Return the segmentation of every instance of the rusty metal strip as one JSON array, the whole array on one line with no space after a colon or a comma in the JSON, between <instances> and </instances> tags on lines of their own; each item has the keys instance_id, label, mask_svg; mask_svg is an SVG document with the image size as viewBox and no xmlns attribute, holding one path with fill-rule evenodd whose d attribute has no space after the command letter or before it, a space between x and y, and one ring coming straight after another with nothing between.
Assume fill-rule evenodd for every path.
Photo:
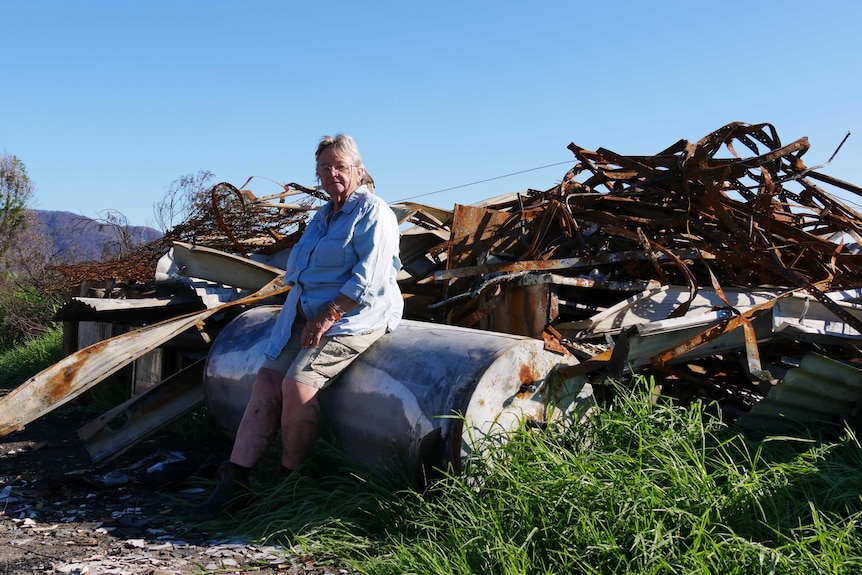
<instances>
[{"instance_id":1,"label":"rusty metal strip","mask_svg":"<svg viewBox=\"0 0 862 575\"><path fill-rule=\"evenodd\" d=\"M862 187L857 186L848 182L817 172L812 171L807 173L806 176L813 179L827 183L836 187L855 194L858 196L862 196Z\"/></svg>"},{"instance_id":2,"label":"rusty metal strip","mask_svg":"<svg viewBox=\"0 0 862 575\"><path fill-rule=\"evenodd\" d=\"M0 438L17 430L56 408L72 400L143 355L150 352L208 317L234 306L252 305L274 296L287 292L291 288L284 286L284 276L279 276L252 295L202 311L152 325L102 341L80 350L42 371L17 387L0 401Z\"/></svg>"},{"instance_id":3,"label":"rusty metal strip","mask_svg":"<svg viewBox=\"0 0 862 575\"><path fill-rule=\"evenodd\" d=\"M574 365L561 367L558 370L559 375L564 379L569 379L595 371L597 371L605 367L611 359L614 353L613 347L593 357Z\"/></svg>"},{"instance_id":4,"label":"rusty metal strip","mask_svg":"<svg viewBox=\"0 0 862 575\"><path fill-rule=\"evenodd\" d=\"M762 368L755 330L750 319L743 314L739 314L739 318L743 330L746 354L746 365L749 374L758 380L768 382L772 382L775 378L771 373Z\"/></svg>"},{"instance_id":5,"label":"rusty metal strip","mask_svg":"<svg viewBox=\"0 0 862 575\"><path fill-rule=\"evenodd\" d=\"M623 252L608 253L586 258L565 258L552 260L523 261L503 264L488 264L445 270L434 272L433 277L434 281L442 281L452 279L471 277L489 273L553 270L570 268L574 269L631 261L641 261L648 260L649 256L642 250L631 250ZM675 254L680 258L699 258L701 253L693 251L683 251ZM660 253L656 256L660 258L665 256Z\"/></svg>"},{"instance_id":6,"label":"rusty metal strip","mask_svg":"<svg viewBox=\"0 0 862 575\"><path fill-rule=\"evenodd\" d=\"M225 222L219 204L219 196L217 192L224 188L238 197L241 204L245 204L243 195L238 188L226 182L223 182L218 184L211 189L211 206L214 217L218 226L232 243L236 252L248 258L248 254L245 248Z\"/></svg>"},{"instance_id":7,"label":"rusty metal strip","mask_svg":"<svg viewBox=\"0 0 862 575\"><path fill-rule=\"evenodd\" d=\"M726 319L696 335L688 340L652 357L651 361L652 365L659 369L675 358L691 351L710 342L720 336L736 329L758 314L771 308L779 299L791 295L794 291L789 291L778 295L773 299L750 308Z\"/></svg>"}]
</instances>

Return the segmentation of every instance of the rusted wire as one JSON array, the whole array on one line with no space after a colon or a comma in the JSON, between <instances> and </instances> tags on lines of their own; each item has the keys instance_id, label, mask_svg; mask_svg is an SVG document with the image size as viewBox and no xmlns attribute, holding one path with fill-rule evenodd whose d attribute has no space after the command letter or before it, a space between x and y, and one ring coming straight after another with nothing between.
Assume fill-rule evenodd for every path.
<instances>
[{"instance_id":1,"label":"rusted wire","mask_svg":"<svg viewBox=\"0 0 862 575\"><path fill-rule=\"evenodd\" d=\"M244 255L273 253L290 247L303 231L308 215L308 211L285 208L274 209L269 205L254 201L248 201L243 191L226 182L221 182L210 188L206 198L194 205L188 218L153 242L139 246L132 251L104 261L78 263L55 267L67 284L74 285L87 281L113 280L127 284L153 284L157 262L170 248L175 240ZM319 195L316 189L303 187L296 184L288 184L284 190L296 189L307 196L301 205L311 205Z\"/></svg>"}]
</instances>

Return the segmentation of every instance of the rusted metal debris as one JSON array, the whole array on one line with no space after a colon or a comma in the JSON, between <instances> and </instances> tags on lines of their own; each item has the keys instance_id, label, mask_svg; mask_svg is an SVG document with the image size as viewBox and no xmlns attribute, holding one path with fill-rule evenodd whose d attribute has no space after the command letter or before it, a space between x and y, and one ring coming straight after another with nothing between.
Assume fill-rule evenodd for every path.
<instances>
[{"instance_id":1,"label":"rusted metal debris","mask_svg":"<svg viewBox=\"0 0 862 575\"><path fill-rule=\"evenodd\" d=\"M665 331L645 366L679 384L678 394L731 397L742 410L759 400L767 388L780 381L781 370L770 364L785 351L793 355L801 339L756 332L753 321L789 296L802 296L826 309L831 319L855 334L862 332L856 292L836 298L834 292L862 287L862 256L857 252L862 230L860 215L820 186L824 183L862 197L862 189L806 167L801 158L810 147L805 137L784 146L772 125L731 123L695 142L680 141L653 156L625 156L603 148L591 151L570 143L576 162L558 185L546 191L531 190L480 206L455 206L451 222L435 228L426 221L413 220L418 226L451 232L447 243L437 242L423 253L407 251L406 258L428 264L425 272L413 274L404 285L416 286L417 306L411 309L446 323L541 336L540 326L549 326L584 362L569 372L607 369L615 350L617 366L631 365L631 358L614 346L628 339L623 329L591 330L589 319L657 286L675 286L682 294L671 307L640 320L640 324L692 316L699 292L710 291L712 310L724 310L724 317L704 318L700 325L672 337ZM742 335L738 346L720 348L724 361L718 370L715 356L698 359L707 368L684 364L692 352L737 329ZM830 342L843 359L859 361L858 340L832 338ZM739 306L738 293L767 290L773 293L767 301Z\"/></svg>"},{"instance_id":2,"label":"rusted metal debris","mask_svg":"<svg viewBox=\"0 0 862 575\"><path fill-rule=\"evenodd\" d=\"M195 204L188 219L166 232L164 236L153 242L136 247L132 252L105 262L85 262L56 267L70 285L77 285L87 281L115 280L124 284L142 286L137 292L151 290L157 262L176 242L205 247L244 256L272 254L291 247L304 230L307 214L315 200L323 197L315 188L308 188L295 183L280 185L281 191L275 194L259 198L246 189L240 189L226 181L212 187L206 199ZM298 198L298 202L286 203L286 198ZM133 293L125 292L123 296L136 297Z\"/></svg>"},{"instance_id":3,"label":"rusted metal debris","mask_svg":"<svg viewBox=\"0 0 862 575\"><path fill-rule=\"evenodd\" d=\"M551 270L600 283L655 280L663 285L687 285L694 294L700 286L744 287L777 286L805 289L823 301L823 290L861 285L862 258L833 238L844 235L844 242L860 242L862 221L856 212L816 185L812 180L838 182L807 169L800 159L809 146L805 137L783 147L771 125L730 124L693 144L683 140L654 156L623 156L602 148L593 153L572 143L569 147L578 160L559 185L545 192L530 191L516 199L479 209L456 207L445 270L435 271L434 280L445 282L448 299L483 284L490 277ZM445 306L447 317L464 323L484 301ZM718 158L720 150L734 151L741 146L751 150L755 157ZM860 188L841 182L841 188L862 195ZM684 303L674 314L685 314ZM581 174L589 175L583 182L576 179Z\"/></svg>"},{"instance_id":4,"label":"rusted metal debris","mask_svg":"<svg viewBox=\"0 0 862 575\"><path fill-rule=\"evenodd\" d=\"M530 336L544 341L547 349L568 351L580 359L580 365L561 367L560 377L622 378L631 373L661 374L663 392L684 400L695 397L717 398L729 413L739 416L783 384L783 378L807 353L816 352L843 364L862 364L859 343L862 339L862 217L820 186L827 185L861 197L862 189L807 167L802 160L810 145L805 137L783 145L772 125L732 123L695 142L682 140L652 156L625 156L603 148L591 151L570 143L575 163L554 188L506 195L451 210L405 202L391 205L402 224L400 285L405 297L405 318ZM155 284L176 286L186 280L207 310L195 312L210 317L226 300L205 301L207 289L196 284L233 283L224 269L184 246L205 246L224 255L237 254L236 266L256 268L250 257L276 268L300 233L318 190L290 184L273 196L259 197L226 183L213 187L210 206L167 236L160 248L175 246L160 262L188 251L189 265L171 266ZM67 379L78 389L94 385L105 369L84 378L59 375L51 383L54 396ZM157 338L162 342L201 323L180 317ZM70 321L82 307L97 315L102 307L88 300L84 306L68 307ZM27 422L26 418L9 417L0 428L0 435ZM110 437L104 445L130 445L130 437ZM76 371L74 358L57 368ZM271 277L273 268L265 268L261 278ZM0 414L8 408L8 398L0 403ZM188 290L170 292L187 299ZM183 278L181 268L198 276ZM135 412L134 402L122 410ZM153 421L139 424L153 430Z\"/></svg>"}]
</instances>

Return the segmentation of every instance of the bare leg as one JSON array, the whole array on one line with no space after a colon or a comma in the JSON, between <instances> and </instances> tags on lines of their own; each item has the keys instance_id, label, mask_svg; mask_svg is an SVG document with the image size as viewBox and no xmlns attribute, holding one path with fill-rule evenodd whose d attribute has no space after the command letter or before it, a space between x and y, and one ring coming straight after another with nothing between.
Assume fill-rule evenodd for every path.
<instances>
[{"instance_id":1,"label":"bare leg","mask_svg":"<svg viewBox=\"0 0 862 575\"><path fill-rule=\"evenodd\" d=\"M237 432L230 458L231 462L247 468L254 468L259 462L274 439L277 433L282 410L282 391L281 384L282 374L262 367L257 375L249 402L245 410Z\"/></svg>"},{"instance_id":2,"label":"bare leg","mask_svg":"<svg viewBox=\"0 0 862 575\"><path fill-rule=\"evenodd\" d=\"M286 377L282 382L282 404L281 409L282 449L281 464L285 469L294 469L308 457L318 436L319 430L319 402L317 397L318 389Z\"/></svg>"},{"instance_id":3,"label":"bare leg","mask_svg":"<svg viewBox=\"0 0 862 575\"><path fill-rule=\"evenodd\" d=\"M248 489L249 473L258 463L277 434L282 403L281 388L282 374L262 367L257 375L250 398L237 431L229 464L222 468L219 484L207 499L192 508L190 515L194 520L205 521L215 518L232 505L238 504Z\"/></svg>"}]
</instances>

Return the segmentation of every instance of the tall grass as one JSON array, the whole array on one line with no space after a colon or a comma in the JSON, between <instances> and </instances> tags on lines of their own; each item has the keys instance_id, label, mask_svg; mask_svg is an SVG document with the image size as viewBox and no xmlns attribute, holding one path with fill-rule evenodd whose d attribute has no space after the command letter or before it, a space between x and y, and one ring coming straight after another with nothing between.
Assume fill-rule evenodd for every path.
<instances>
[{"instance_id":1,"label":"tall grass","mask_svg":"<svg viewBox=\"0 0 862 575\"><path fill-rule=\"evenodd\" d=\"M617 387L613 402L594 411L588 422L562 424L540 433L524 426L503 443L491 441L483 457L471 459L462 475L448 475L423 491L409 489L396 492L329 453L315 459L311 466L279 483L261 487L264 496L238 516L238 528L291 545L300 544L318 557L332 556L360 572L371 574L502 574L817 573L857 573L862 566L862 473L862 448L851 430L828 442L811 437L750 439L726 424L702 404L680 407L669 401L654 402L647 381L634 390Z\"/></svg>"},{"instance_id":2,"label":"tall grass","mask_svg":"<svg viewBox=\"0 0 862 575\"><path fill-rule=\"evenodd\" d=\"M62 327L55 326L38 336L30 338L10 349L0 351L0 389L12 389L50 365L62 360L62 342L63 338Z\"/></svg>"}]
</instances>

